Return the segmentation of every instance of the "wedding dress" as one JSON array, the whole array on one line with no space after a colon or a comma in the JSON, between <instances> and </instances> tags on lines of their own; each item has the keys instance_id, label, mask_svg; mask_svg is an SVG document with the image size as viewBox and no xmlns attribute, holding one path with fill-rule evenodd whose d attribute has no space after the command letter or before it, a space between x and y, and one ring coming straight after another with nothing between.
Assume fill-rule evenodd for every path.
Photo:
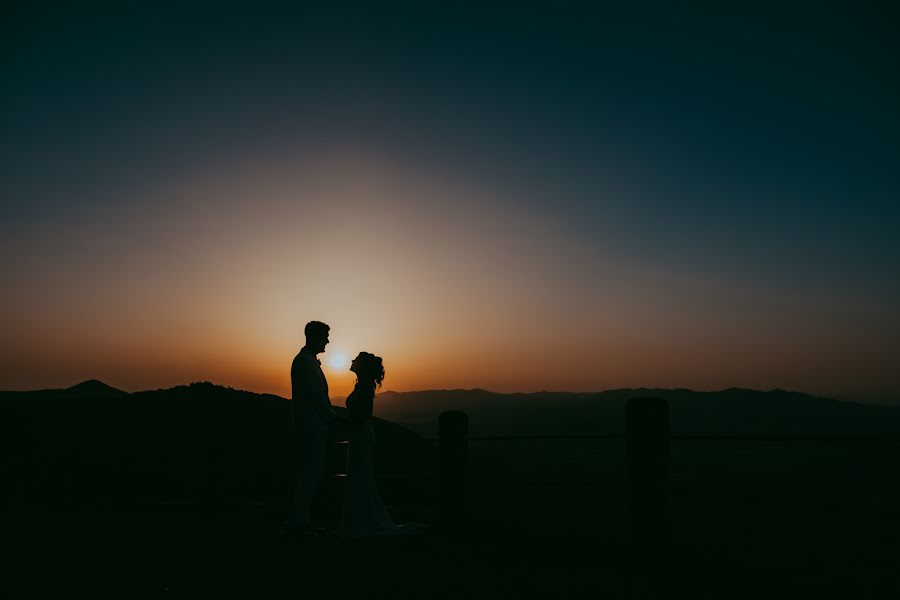
<instances>
[{"instance_id":1,"label":"wedding dress","mask_svg":"<svg viewBox=\"0 0 900 600\"><path fill-rule=\"evenodd\" d=\"M347 399L346 403L350 420L350 431L348 437L347 467L344 499L340 529L341 536L347 538L356 538L417 533L423 526L416 524L396 524L389 515L382 501L376 485L373 463L373 453L375 442L375 436L371 421L374 388L367 389L363 386L357 386Z\"/></svg>"}]
</instances>

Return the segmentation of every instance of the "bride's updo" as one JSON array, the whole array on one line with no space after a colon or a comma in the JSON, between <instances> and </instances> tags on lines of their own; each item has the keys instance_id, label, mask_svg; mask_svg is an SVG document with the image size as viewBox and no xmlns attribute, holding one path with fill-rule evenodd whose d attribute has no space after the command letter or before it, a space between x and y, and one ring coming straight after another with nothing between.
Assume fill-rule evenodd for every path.
<instances>
[{"instance_id":1,"label":"bride's updo","mask_svg":"<svg viewBox=\"0 0 900 600\"><path fill-rule=\"evenodd\" d=\"M367 352L360 352L351 364L350 370L356 373L359 383L367 383L371 382L376 386L380 388L385 375L385 371L382 362L382 358Z\"/></svg>"}]
</instances>

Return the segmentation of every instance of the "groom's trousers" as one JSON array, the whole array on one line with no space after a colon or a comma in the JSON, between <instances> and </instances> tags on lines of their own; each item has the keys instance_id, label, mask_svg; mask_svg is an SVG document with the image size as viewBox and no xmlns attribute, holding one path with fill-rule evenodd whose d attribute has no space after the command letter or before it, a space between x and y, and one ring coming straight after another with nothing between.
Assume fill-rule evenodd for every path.
<instances>
[{"instance_id":1,"label":"groom's trousers","mask_svg":"<svg viewBox=\"0 0 900 600\"><path fill-rule=\"evenodd\" d=\"M296 449L299 454L299 474L294 492L293 505L288 521L289 527L307 527L310 523L310 512L313 502L323 483L326 473L329 430L314 430L299 432Z\"/></svg>"}]
</instances>

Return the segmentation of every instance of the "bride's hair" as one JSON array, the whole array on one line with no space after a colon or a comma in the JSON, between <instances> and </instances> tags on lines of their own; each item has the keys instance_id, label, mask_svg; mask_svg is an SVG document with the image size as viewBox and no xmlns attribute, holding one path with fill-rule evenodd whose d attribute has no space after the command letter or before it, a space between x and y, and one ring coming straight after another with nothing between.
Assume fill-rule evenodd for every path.
<instances>
[{"instance_id":1,"label":"bride's hair","mask_svg":"<svg viewBox=\"0 0 900 600\"><path fill-rule=\"evenodd\" d=\"M373 382L376 387L380 388L385 376L385 370L382 363L382 358L367 352L360 352L356 359L357 367L356 371L357 377L357 381L361 383Z\"/></svg>"}]
</instances>

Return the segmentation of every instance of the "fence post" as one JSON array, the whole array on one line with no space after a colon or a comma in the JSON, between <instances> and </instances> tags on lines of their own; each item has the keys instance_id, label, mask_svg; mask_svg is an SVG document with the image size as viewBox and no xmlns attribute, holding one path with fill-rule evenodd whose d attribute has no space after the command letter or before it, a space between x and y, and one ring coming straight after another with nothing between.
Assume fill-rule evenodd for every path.
<instances>
[{"instance_id":1,"label":"fence post","mask_svg":"<svg viewBox=\"0 0 900 600\"><path fill-rule=\"evenodd\" d=\"M468 515L468 415L461 411L444 411L439 417L438 462L438 504L440 519L446 523L458 522Z\"/></svg>"},{"instance_id":2,"label":"fence post","mask_svg":"<svg viewBox=\"0 0 900 600\"><path fill-rule=\"evenodd\" d=\"M627 531L629 547L634 552L634 558L640 561L663 558L666 542L670 537L670 526L668 510L668 478L670 451L669 408L665 399L658 397L636 397L630 399L626 408L627 509Z\"/></svg>"}]
</instances>

